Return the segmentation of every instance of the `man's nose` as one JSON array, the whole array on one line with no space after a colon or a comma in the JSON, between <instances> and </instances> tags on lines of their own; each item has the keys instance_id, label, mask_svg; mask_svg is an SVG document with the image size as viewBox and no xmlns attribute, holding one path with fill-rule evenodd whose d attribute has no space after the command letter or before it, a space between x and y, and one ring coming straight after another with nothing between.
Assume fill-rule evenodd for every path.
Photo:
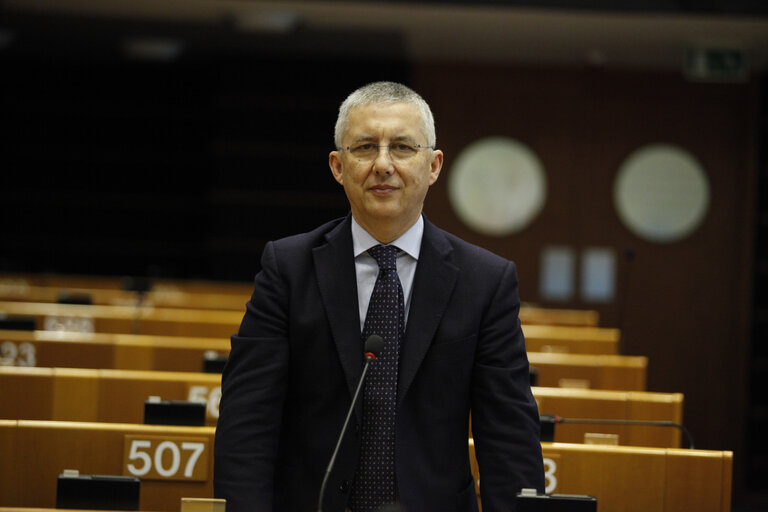
<instances>
[{"instance_id":1,"label":"man's nose","mask_svg":"<svg viewBox=\"0 0 768 512\"><path fill-rule=\"evenodd\" d=\"M380 174L391 175L394 171L394 165L389 146L385 145L378 146L378 152L373 162L375 174Z\"/></svg>"}]
</instances>

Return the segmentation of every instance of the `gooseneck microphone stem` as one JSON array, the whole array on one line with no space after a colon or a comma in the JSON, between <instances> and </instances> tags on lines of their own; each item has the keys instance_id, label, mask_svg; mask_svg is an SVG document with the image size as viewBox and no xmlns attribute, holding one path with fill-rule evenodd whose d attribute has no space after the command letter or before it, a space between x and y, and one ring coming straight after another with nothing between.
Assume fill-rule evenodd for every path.
<instances>
[{"instance_id":1,"label":"gooseneck microphone stem","mask_svg":"<svg viewBox=\"0 0 768 512\"><path fill-rule=\"evenodd\" d=\"M351 418L361 390L371 361L375 360L383 345L383 339L377 335L372 335L365 341L365 362L360 379L352 399L352 402L349 409L335 447L326 470L321 486L318 501L318 512L322 512L323 500L328 481L333 468L344 436Z\"/></svg>"},{"instance_id":2,"label":"gooseneck microphone stem","mask_svg":"<svg viewBox=\"0 0 768 512\"><path fill-rule=\"evenodd\" d=\"M676 422L660 420L656 421L652 420L635 420L613 419L596 419L574 418L568 418L556 417L556 423L601 424L628 425L649 426L667 426L677 428L683 432L688 441L689 449L694 449L694 444L692 436L685 426Z\"/></svg>"}]
</instances>

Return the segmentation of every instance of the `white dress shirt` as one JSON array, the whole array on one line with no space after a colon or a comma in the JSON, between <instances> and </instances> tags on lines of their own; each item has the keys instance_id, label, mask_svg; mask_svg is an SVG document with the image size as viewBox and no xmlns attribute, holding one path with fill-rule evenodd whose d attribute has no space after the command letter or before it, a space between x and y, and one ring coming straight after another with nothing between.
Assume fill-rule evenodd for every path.
<instances>
[{"instance_id":1,"label":"white dress shirt","mask_svg":"<svg viewBox=\"0 0 768 512\"><path fill-rule=\"evenodd\" d=\"M352 216L352 235L356 274L360 322L360 328L362 332L370 299L379 270L376 260L367 253L368 249L380 244L377 240L358 224ZM396 263L398 275L403 289L405 314L405 322L407 322L411 299L412 286L421 246L424 228L423 218L419 216L417 222L402 235L388 245L395 245L399 250Z\"/></svg>"}]
</instances>

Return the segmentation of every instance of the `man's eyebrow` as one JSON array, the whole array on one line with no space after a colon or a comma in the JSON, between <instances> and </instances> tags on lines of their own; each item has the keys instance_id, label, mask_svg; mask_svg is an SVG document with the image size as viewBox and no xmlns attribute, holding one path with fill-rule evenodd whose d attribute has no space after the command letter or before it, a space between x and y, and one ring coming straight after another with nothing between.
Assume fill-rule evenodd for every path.
<instances>
[{"instance_id":1,"label":"man's eyebrow","mask_svg":"<svg viewBox=\"0 0 768 512\"><path fill-rule=\"evenodd\" d=\"M362 142L378 142L379 138L372 136L360 136L352 142L354 144ZM415 143L415 141L412 137L404 135L399 135L401 136L396 136L391 139L392 142L402 142Z\"/></svg>"},{"instance_id":2,"label":"man's eyebrow","mask_svg":"<svg viewBox=\"0 0 768 512\"><path fill-rule=\"evenodd\" d=\"M375 137L371 136L361 136L354 140L353 143L364 142L369 142L373 141L374 143L377 139Z\"/></svg>"}]
</instances>

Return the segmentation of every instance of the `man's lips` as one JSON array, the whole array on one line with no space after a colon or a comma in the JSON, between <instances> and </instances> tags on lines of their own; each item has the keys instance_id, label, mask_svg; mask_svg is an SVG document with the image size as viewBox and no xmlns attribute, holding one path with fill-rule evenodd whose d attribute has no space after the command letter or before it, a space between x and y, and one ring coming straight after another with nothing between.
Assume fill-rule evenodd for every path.
<instances>
[{"instance_id":1,"label":"man's lips","mask_svg":"<svg viewBox=\"0 0 768 512\"><path fill-rule=\"evenodd\" d=\"M374 193L379 194L385 194L390 193L398 189L397 187L389 185L375 185L371 187L370 186L370 190Z\"/></svg>"}]
</instances>

